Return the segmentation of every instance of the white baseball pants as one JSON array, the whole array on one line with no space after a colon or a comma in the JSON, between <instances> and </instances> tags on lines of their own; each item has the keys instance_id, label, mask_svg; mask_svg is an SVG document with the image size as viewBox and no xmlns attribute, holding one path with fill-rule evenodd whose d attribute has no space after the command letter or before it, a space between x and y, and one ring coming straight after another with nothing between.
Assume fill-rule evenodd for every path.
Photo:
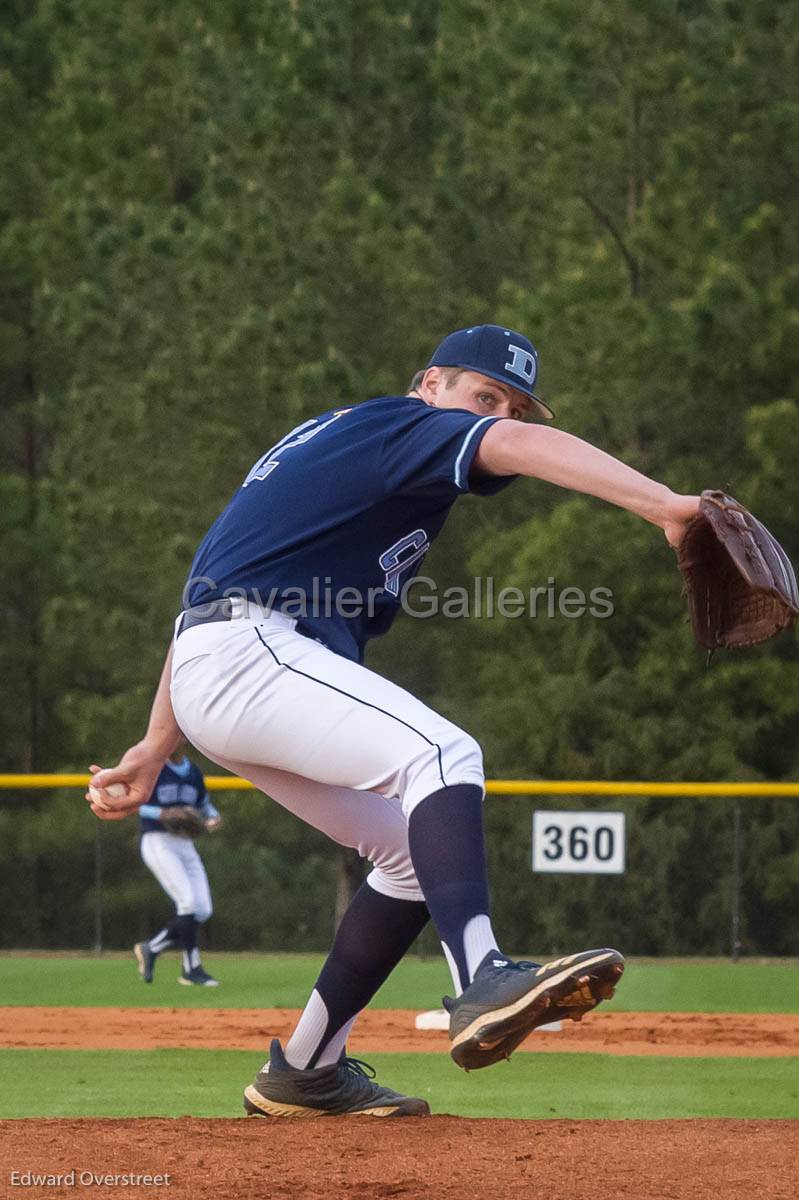
<instances>
[{"instance_id":1,"label":"white baseball pants","mask_svg":"<svg viewBox=\"0 0 799 1200\"><path fill-rule=\"evenodd\" d=\"M482 754L475 740L393 683L296 632L296 621L274 612L267 616L204 624L186 630L175 640L171 692L176 721L188 739L207 757L248 780L281 805L340 844L354 848L375 866L368 879L377 892L400 899L423 900L409 856L407 824L411 812L425 797L447 785L468 783L484 786Z\"/></svg>"},{"instance_id":2,"label":"white baseball pants","mask_svg":"<svg viewBox=\"0 0 799 1200\"><path fill-rule=\"evenodd\" d=\"M166 831L148 831L141 836L141 857L163 889L175 904L177 915L193 914L198 922L204 922L211 916L213 909L209 885L203 862L193 842Z\"/></svg>"}]
</instances>

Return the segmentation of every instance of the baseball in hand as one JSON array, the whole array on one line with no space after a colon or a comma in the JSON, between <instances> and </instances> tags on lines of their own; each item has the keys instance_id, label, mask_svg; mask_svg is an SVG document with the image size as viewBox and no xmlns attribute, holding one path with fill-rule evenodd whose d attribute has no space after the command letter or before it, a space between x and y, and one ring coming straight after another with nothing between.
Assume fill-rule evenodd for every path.
<instances>
[{"instance_id":1,"label":"baseball in hand","mask_svg":"<svg viewBox=\"0 0 799 1200\"><path fill-rule=\"evenodd\" d=\"M127 795L128 789L124 783L115 783L102 790L98 789L91 785L89 787L89 793L92 803L105 811L112 811L110 807L104 802L103 791L108 797L117 798Z\"/></svg>"}]
</instances>

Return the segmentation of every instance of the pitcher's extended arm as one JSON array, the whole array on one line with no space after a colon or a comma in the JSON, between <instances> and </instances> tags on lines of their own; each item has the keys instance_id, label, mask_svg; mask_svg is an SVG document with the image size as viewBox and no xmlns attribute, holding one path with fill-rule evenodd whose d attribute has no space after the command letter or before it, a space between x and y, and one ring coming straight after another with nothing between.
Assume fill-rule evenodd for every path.
<instances>
[{"instance_id":1,"label":"pitcher's extended arm","mask_svg":"<svg viewBox=\"0 0 799 1200\"><path fill-rule=\"evenodd\" d=\"M680 495L585 441L561 430L541 425L527 425L511 420L501 420L491 426L482 438L475 462L476 469L491 474L505 475L519 474L537 478L606 500L640 516L663 529L669 544L676 547L682 538L686 524L698 511L699 497Z\"/></svg>"}]
</instances>

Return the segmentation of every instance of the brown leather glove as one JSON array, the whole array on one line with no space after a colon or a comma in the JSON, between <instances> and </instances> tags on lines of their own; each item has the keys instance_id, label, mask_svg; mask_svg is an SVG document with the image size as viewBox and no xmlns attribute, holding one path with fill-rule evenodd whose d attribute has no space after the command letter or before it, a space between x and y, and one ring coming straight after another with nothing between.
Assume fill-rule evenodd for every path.
<instances>
[{"instance_id":1,"label":"brown leather glove","mask_svg":"<svg viewBox=\"0 0 799 1200\"><path fill-rule=\"evenodd\" d=\"M793 568L785 552L770 532L742 505L728 494L713 489L702 492L699 514L689 524L677 550L678 564L684 578L694 636L699 644L708 649L750 646L764 641L790 626L799 613L799 593Z\"/></svg>"},{"instance_id":2,"label":"brown leather glove","mask_svg":"<svg viewBox=\"0 0 799 1200\"><path fill-rule=\"evenodd\" d=\"M173 805L162 808L160 818L165 831L185 838L194 839L206 832L205 823L199 813L193 808L187 805Z\"/></svg>"}]
</instances>

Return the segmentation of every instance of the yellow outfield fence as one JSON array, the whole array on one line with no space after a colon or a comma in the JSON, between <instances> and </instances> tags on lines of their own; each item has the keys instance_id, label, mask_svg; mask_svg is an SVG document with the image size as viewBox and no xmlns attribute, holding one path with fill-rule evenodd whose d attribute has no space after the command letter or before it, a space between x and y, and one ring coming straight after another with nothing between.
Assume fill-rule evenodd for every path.
<instances>
[{"instance_id":1,"label":"yellow outfield fence","mask_svg":"<svg viewBox=\"0 0 799 1200\"><path fill-rule=\"evenodd\" d=\"M741 948L742 862L743 852L742 821L743 799L772 797L799 797L799 782L727 781L678 781L579 780L524 779L506 780L493 779L486 782L487 793L500 796L557 796L631 798L674 797L718 797L732 800L731 811L732 823L730 911L730 952L733 962L738 960ZM0 773L0 791L70 788L85 790L92 777L86 773ZM103 822L95 822L94 845L94 949L99 954L103 948ZM208 775L205 780L209 790L220 792L255 790L249 781L233 776Z\"/></svg>"},{"instance_id":2,"label":"yellow outfield fence","mask_svg":"<svg viewBox=\"0 0 799 1200\"><path fill-rule=\"evenodd\" d=\"M489 794L504 795L577 795L650 797L657 796L685 797L698 796L799 797L799 782L783 782L775 783L752 781L742 782L722 781L700 782L562 780L530 779L526 780L487 780L486 789ZM0 774L0 789L87 788L91 778L87 773L56 773L46 774L20 773L16 774ZM247 780L231 776L208 776L205 781L210 791L254 790L254 785Z\"/></svg>"}]
</instances>

